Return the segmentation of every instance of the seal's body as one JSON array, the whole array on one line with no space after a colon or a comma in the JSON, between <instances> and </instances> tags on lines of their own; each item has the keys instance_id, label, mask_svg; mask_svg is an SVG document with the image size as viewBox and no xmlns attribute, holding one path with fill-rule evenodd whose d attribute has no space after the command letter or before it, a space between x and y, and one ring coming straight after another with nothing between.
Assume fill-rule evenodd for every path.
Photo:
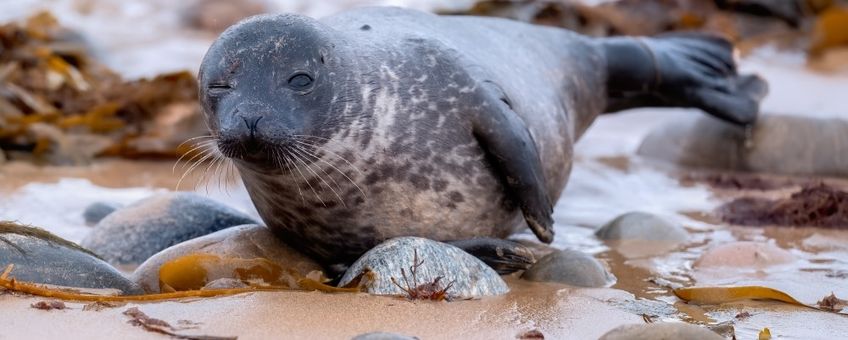
<instances>
[{"instance_id":1,"label":"seal's body","mask_svg":"<svg viewBox=\"0 0 848 340\"><path fill-rule=\"evenodd\" d=\"M294 15L254 17L230 29L210 48L200 72L201 102L221 152L235 161L252 199L265 223L286 241L327 263L349 263L384 239L410 235L445 241L482 237L503 238L529 225L544 242L552 238L550 210L564 188L571 168L573 144L595 118L609 106L611 64L602 44L571 32L494 18L446 17L397 8L361 8L317 21Z\"/></svg>"}]
</instances>

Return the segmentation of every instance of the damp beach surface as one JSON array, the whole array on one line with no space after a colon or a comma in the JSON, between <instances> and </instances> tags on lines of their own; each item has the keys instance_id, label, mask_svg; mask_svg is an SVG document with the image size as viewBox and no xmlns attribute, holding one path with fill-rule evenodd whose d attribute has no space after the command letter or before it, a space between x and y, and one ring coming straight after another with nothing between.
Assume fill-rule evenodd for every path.
<instances>
[{"instance_id":1,"label":"damp beach surface","mask_svg":"<svg viewBox=\"0 0 848 340\"><path fill-rule=\"evenodd\" d=\"M576 145L574 166L568 186L555 208L556 248L578 250L602 260L617 280L608 288L579 288L556 284L531 282L506 276L511 292L503 296L452 302L413 302L400 298L347 293L291 292L256 292L224 297L130 304L84 311L85 303L65 301L66 309L46 311L30 307L47 298L0 292L0 338L61 338L70 334L79 339L143 339L162 337L129 324L124 311L136 307L152 318L165 320L187 335L236 336L240 339L291 338L347 339L362 333L382 331L427 338L508 339L532 330L540 330L547 339L593 339L620 325L650 322L684 322L712 326L732 322L738 339L754 339L763 328L769 328L773 336L788 339L838 339L848 334L848 316L768 301L742 301L712 306L689 305L676 298L668 286L697 286L758 285L778 289L811 306L832 293L844 300L848 295L848 229L774 226L737 226L723 222L716 210L734 199L751 195L766 199L786 198L814 179L763 174L780 185L760 189L721 186L702 180L705 176L734 174L680 168L643 158L635 154L643 137L670 116L702 114L694 110L644 109L600 117ZM0 217L45 228L59 236L78 243L90 232L81 215L86 206L97 201L128 204L155 194L174 190L186 166L168 161L101 160L87 166L39 166L18 162L0 163ZM816 73L805 68L796 56L765 49L742 59L741 70L758 72L770 82L771 92L763 104L763 113L848 119L848 74ZM196 66L212 37L185 35L157 44L150 39L161 33L140 31L136 35L149 35L135 46L123 46L106 33L100 33L112 50L127 52L112 55L110 64L131 77ZM618 215L633 211L651 212L685 228L689 238L681 243L665 244L635 241L602 241L594 235L597 229ZM205 195L258 219L245 189L236 178L201 180L197 172L189 175L179 188ZM31 1L20 1L9 13L17 18L29 14ZM96 31L95 25L61 14L84 31ZM826 184L848 191L847 179L825 178ZM157 48L165 55L175 55L167 64L154 63ZM114 10L130 16L147 9L116 6ZM315 15L327 14L328 9L311 8ZM529 231L517 237L534 241ZM172 18L158 18L166 28ZM73 1L58 1L64 6L72 6ZM109 21L108 11L98 20Z\"/></svg>"}]
</instances>

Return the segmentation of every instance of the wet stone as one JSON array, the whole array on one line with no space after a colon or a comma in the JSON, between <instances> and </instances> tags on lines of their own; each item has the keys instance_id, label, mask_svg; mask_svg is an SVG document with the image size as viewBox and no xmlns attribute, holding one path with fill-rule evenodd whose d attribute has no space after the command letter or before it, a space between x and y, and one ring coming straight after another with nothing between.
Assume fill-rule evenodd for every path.
<instances>
[{"instance_id":1,"label":"wet stone","mask_svg":"<svg viewBox=\"0 0 848 340\"><path fill-rule=\"evenodd\" d=\"M652 214L643 212L628 212L617 217L605 225L596 232L596 236L603 240L631 240L664 241L682 242L687 239L688 233L680 226L672 224L664 219Z\"/></svg>"},{"instance_id":2,"label":"wet stone","mask_svg":"<svg viewBox=\"0 0 848 340\"><path fill-rule=\"evenodd\" d=\"M721 340L725 338L703 327L685 323L672 323L667 323L638 324L628 325L624 325L616 328L603 335L599 340L676 340L680 339L695 340Z\"/></svg>"},{"instance_id":3,"label":"wet stone","mask_svg":"<svg viewBox=\"0 0 848 340\"><path fill-rule=\"evenodd\" d=\"M848 154L848 119L829 119L782 115L762 114L749 133L745 128L732 125L704 115L686 115L678 117L650 132L641 143L637 153L644 156L686 166L727 170L761 172L793 175L848 176L848 157L841 156Z\"/></svg>"},{"instance_id":4,"label":"wet stone","mask_svg":"<svg viewBox=\"0 0 848 340\"><path fill-rule=\"evenodd\" d=\"M563 283L574 286L585 287L604 287L611 283L614 279L612 276L598 260L582 252L571 250L562 250L551 253L542 258L533 266L523 273L522 278L530 281Z\"/></svg>"},{"instance_id":5,"label":"wet stone","mask_svg":"<svg viewBox=\"0 0 848 340\"><path fill-rule=\"evenodd\" d=\"M95 202L86 207L83 213L83 217L86 224L87 225L91 226L95 225L108 215L112 213L118 209L122 207L122 205L114 203L100 202Z\"/></svg>"},{"instance_id":6,"label":"wet stone","mask_svg":"<svg viewBox=\"0 0 848 340\"><path fill-rule=\"evenodd\" d=\"M748 241L730 243L717 246L710 249L701 255L694 263L694 267L699 268L729 267L746 268L762 268L791 262L795 260L795 256L788 251L770 243L749 242Z\"/></svg>"},{"instance_id":7,"label":"wet stone","mask_svg":"<svg viewBox=\"0 0 848 340\"><path fill-rule=\"evenodd\" d=\"M139 287L123 276L118 270L88 251L71 242L67 241L38 228L19 225L8 222L0 222L0 268L0 272L10 264L14 266L8 277L19 281L68 287L99 289L116 289L125 294L141 294Z\"/></svg>"},{"instance_id":8,"label":"wet stone","mask_svg":"<svg viewBox=\"0 0 848 340\"><path fill-rule=\"evenodd\" d=\"M178 243L215 232L232 226L257 223L251 218L240 212L214 201L192 193L169 193L152 197L135 203L112 213L99 222L81 244L114 265L131 266L140 264L156 253Z\"/></svg>"},{"instance_id":9,"label":"wet stone","mask_svg":"<svg viewBox=\"0 0 848 340\"><path fill-rule=\"evenodd\" d=\"M162 265L172 260L191 254L198 253L216 255L227 258L254 259L259 258L266 259L282 268L294 270L304 275L314 270L321 270L321 266L304 255L290 247L276 237L265 226L252 224L232 227L207 235L184 242L168 248L156 254L140 265L129 278L148 293L160 293L159 273ZM204 288L208 289L217 288L234 288L238 286L234 277L222 277L211 281Z\"/></svg>"},{"instance_id":10,"label":"wet stone","mask_svg":"<svg viewBox=\"0 0 848 340\"><path fill-rule=\"evenodd\" d=\"M340 285L345 285L368 269L374 274L370 279L363 282L365 290L369 293L379 295L408 295L392 282L390 278L394 278L404 286L402 268L410 281L410 287L433 282L437 277L441 277L440 282L442 288L453 282L447 293L451 298L472 298L505 294L510 290L505 282L492 268L473 256L452 245L417 237L400 237L386 241L365 253L347 270L341 280ZM414 283L410 272L415 252L423 263L417 267L416 275L419 282Z\"/></svg>"},{"instance_id":11,"label":"wet stone","mask_svg":"<svg viewBox=\"0 0 848 340\"><path fill-rule=\"evenodd\" d=\"M416 340L420 338L408 336L395 333L383 332L372 332L370 333L366 333L355 336L350 340Z\"/></svg>"}]
</instances>

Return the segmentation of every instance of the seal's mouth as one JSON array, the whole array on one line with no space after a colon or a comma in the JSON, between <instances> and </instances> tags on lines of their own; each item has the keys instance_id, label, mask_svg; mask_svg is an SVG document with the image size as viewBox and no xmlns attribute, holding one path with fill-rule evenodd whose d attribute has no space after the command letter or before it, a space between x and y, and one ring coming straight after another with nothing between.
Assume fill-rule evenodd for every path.
<instances>
[{"instance_id":1,"label":"seal's mouth","mask_svg":"<svg viewBox=\"0 0 848 340\"><path fill-rule=\"evenodd\" d=\"M256 166L267 169L277 169L282 172L290 172L299 167L307 166L320 158L317 146L310 143L304 138L290 137L271 141L258 137L249 139L221 137L217 138L217 146L222 155L226 157L250 166Z\"/></svg>"}]
</instances>

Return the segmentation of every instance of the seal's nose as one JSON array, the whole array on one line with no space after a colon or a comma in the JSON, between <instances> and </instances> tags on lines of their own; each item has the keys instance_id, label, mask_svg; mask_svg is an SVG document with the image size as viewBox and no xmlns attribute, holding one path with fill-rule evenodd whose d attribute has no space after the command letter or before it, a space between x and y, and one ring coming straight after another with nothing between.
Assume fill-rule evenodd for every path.
<instances>
[{"instance_id":1,"label":"seal's nose","mask_svg":"<svg viewBox=\"0 0 848 340\"><path fill-rule=\"evenodd\" d=\"M257 128L258 123L263 117L264 116L259 116L249 117L243 116L241 117L249 131L249 136L251 140L255 140L255 136Z\"/></svg>"}]
</instances>

